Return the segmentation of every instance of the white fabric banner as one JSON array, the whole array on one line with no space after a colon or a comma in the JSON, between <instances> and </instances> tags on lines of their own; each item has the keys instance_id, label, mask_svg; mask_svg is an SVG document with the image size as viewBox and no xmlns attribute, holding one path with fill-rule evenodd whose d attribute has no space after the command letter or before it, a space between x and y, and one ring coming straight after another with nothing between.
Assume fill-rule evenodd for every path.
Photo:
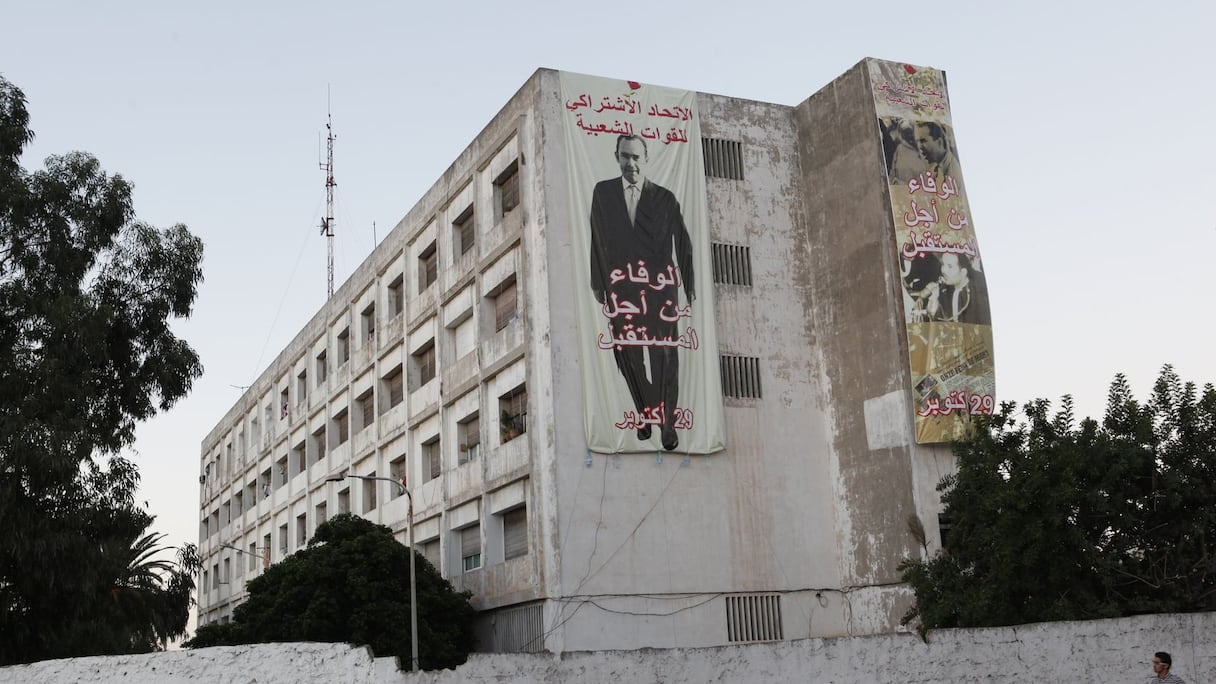
<instances>
[{"instance_id":1,"label":"white fabric banner","mask_svg":"<svg viewBox=\"0 0 1216 684\"><path fill-rule=\"evenodd\" d=\"M605 453L664 451L705 454L724 449L723 411L714 314L706 186L696 99L694 92L561 72L560 79L574 254L572 258L584 400L585 435L589 449Z\"/></svg>"}]
</instances>

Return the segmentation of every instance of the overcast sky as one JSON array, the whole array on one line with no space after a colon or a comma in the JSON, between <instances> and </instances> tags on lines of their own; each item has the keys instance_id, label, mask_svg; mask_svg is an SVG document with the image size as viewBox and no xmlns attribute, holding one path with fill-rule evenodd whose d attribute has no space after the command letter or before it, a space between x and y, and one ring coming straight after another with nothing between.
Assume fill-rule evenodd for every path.
<instances>
[{"instance_id":1,"label":"overcast sky","mask_svg":"<svg viewBox=\"0 0 1216 684\"><path fill-rule=\"evenodd\" d=\"M174 327L201 354L206 370L187 399L139 429L136 448L144 499L173 544L197 540L199 443L252 381L323 304L326 289L325 242L317 228L324 211L324 174L317 166L328 103L337 133L336 281L339 285L537 68L547 67L791 105L798 103L868 55L946 70L956 137L992 300L998 400L1024 400L1072 393L1081 415L1100 415L1112 376L1123 371L1145 396L1163 363L1172 363L1185 380L1216 381L1212 255L1216 253L1216 139L1201 125L1215 110L1216 2L838 3L771 1L587 5L582 3L310 2L8 2L3 10L0 73L25 91L36 137L24 160L29 169L51 154L84 149L133 183L139 219L161 226L182 222L205 241L204 278L192 318Z\"/></svg>"}]
</instances>

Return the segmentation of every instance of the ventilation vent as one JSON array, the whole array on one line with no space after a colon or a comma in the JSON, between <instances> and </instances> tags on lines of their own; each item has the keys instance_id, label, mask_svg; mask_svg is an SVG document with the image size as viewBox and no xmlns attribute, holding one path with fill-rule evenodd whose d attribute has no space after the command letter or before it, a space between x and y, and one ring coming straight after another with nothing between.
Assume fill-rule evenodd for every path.
<instances>
[{"instance_id":1,"label":"ventilation vent","mask_svg":"<svg viewBox=\"0 0 1216 684\"><path fill-rule=\"evenodd\" d=\"M752 276L750 260L750 247L743 245L735 245L720 243L712 243L711 248L714 283L752 286Z\"/></svg>"},{"instance_id":2,"label":"ventilation vent","mask_svg":"<svg viewBox=\"0 0 1216 684\"><path fill-rule=\"evenodd\" d=\"M543 651L544 639L542 603L532 603L494 611L480 618L477 627L478 646L477 650L485 652L498 652L502 653L521 652L539 653Z\"/></svg>"},{"instance_id":3,"label":"ventilation vent","mask_svg":"<svg viewBox=\"0 0 1216 684\"><path fill-rule=\"evenodd\" d=\"M703 155L705 163L705 171L707 176L738 180L744 180L743 170L742 149L742 142L707 138L702 138Z\"/></svg>"},{"instance_id":4,"label":"ventilation vent","mask_svg":"<svg viewBox=\"0 0 1216 684\"><path fill-rule=\"evenodd\" d=\"M759 358L751 357L723 355L719 357L723 394L728 397L761 399L761 389L759 365Z\"/></svg>"},{"instance_id":5,"label":"ventilation vent","mask_svg":"<svg viewBox=\"0 0 1216 684\"><path fill-rule=\"evenodd\" d=\"M743 595L726 597L728 641L733 642L777 641L783 639L780 599L780 595Z\"/></svg>"}]
</instances>

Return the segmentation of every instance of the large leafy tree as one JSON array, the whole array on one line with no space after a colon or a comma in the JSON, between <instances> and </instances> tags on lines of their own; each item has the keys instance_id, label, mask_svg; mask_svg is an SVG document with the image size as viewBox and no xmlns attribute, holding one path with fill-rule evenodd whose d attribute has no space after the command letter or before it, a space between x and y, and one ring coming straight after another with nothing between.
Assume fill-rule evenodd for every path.
<instances>
[{"instance_id":1,"label":"large leafy tree","mask_svg":"<svg viewBox=\"0 0 1216 684\"><path fill-rule=\"evenodd\" d=\"M1069 396L1053 414L1046 399L1027 403L1020 422L1013 404L1006 404L970 437L954 445L959 470L942 481L944 517L952 523L944 537L945 550L931 558L907 559L900 568L916 593L916 604L904 622L919 622L919 628L989 626L1041 621L1113 617L1142 613L1216 610L1216 388L1185 383L1166 365L1148 402L1137 402L1122 374L1111 384L1104 421L1075 420Z\"/></svg>"},{"instance_id":2,"label":"large leafy tree","mask_svg":"<svg viewBox=\"0 0 1216 684\"><path fill-rule=\"evenodd\" d=\"M341 514L320 525L306 548L275 564L247 585L249 598L235 609L232 623L199 627L196 637L184 645L191 648L224 645L288 641L345 642L370 646L377 656L397 655L405 665L410 657L408 564L410 549L394 540L390 529L350 514ZM472 610L468 592L456 592L424 556L416 555L420 666L424 669L451 668L464 662L472 646Z\"/></svg>"},{"instance_id":3,"label":"large leafy tree","mask_svg":"<svg viewBox=\"0 0 1216 684\"><path fill-rule=\"evenodd\" d=\"M19 157L33 137L22 91L0 77L0 635L0 665L68 655L148 650L150 640L131 635L140 630L115 623L135 614L131 609L107 610L122 576L120 558L151 524L151 517L133 504L138 470L119 453L133 442L135 425L177 402L202 370L197 354L170 330L171 319L189 315L201 277L202 243L182 225L161 230L135 221L129 184L119 176L106 174L92 155L76 152L48 158L41 170L24 170ZM190 575L161 574L188 611L189 591L181 592ZM154 643L185 629L176 618L152 630Z\"/></svg>"}]
</instances>

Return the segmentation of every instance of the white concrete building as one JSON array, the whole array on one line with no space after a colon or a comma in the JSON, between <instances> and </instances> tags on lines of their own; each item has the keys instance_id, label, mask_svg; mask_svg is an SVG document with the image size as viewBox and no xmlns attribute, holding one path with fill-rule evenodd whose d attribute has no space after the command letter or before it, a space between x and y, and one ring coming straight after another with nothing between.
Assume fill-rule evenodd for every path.
<instances>
[{"instance_id":1,"label":"white concrete building","mask_svg":"<svg viewBox=\"0 0 1216 684\"><path fill-rule=\"evenodd\" d=\"M481 615L481 649L568 651L701 646L895 631L910 599L895 568L901 558L925 551L908 529L911 515L925 522L928 551L938 546L938 480L954 466L947 446L916 445L896 237L869 74L866 60L796 107L697 93L705 156L727 450L708 455L591 453L586 447L570 267L572 226L564 170L558 72L540 69L533 75L203 440L200 463L200 550L206 560L199 593L200 625L228 619L248 580L303 546L326 516L351 510L406 536L406 502L388 482L325 479L339 473L407 478L414 498L416 543L454 585L471 590Z\"/></svg>"}]
</instances>

